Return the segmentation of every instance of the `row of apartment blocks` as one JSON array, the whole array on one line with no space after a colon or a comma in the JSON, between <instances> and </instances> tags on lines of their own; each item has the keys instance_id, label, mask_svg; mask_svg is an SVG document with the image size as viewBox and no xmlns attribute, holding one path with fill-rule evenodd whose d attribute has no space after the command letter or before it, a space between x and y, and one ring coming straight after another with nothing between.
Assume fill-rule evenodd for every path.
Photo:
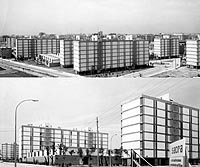
<instances>
[{"instance_id":1,"label":"row of apartment blocks","mask_svg":"<svg viewBox=\"0 0 200 167\"><path fill-rule=\"evenodd\" d=\"M22 125L20 129L19 142L19 158L23 158L23 157L27 156L28 153L35 152L43 150L45 151L47 147L51 147L51 149L53 145L56 147L61 144L65 146L70 149L76 149L80 148L84 149L97 148L97 133L90 130L86 131L72 130L58 128L54 128L50 126L40 126L26 125ZM99 148L106 149L108 149L108 133L99 133Z\"/></svg>"},{"instance_id":2,"label":"row of apartment blocks","mask_svg":"<svg viewBox=\"0 0 200 167\"><path fill-rule=\"evenodd\" d=\"M64 40L54 39L17 39L16 46L16 58L24 58L22 59L34 58L40 54L58 54L60 59L60 63L63 67L67 67L74 66L74 70L78 73L85 72L93 70L103 70L115 68L133 67L138 66L144 65L148 65L149 59L149 42L146 40L113 40L81 41Z\"/></svg>"},{"instance_id":3,"label":"row of apartment blocks","mask_svg":"<svg viewBox=\"0 0 200 167\"><path fill-rule=\"evenodd\" d=\"M180 104L172 100L166 95L160 98L153 97L151 96L143 95L138 98L124 102L121 107L121 144L122 148L127 150L134 149L137 153L145 158L149 163L156 165L165 165L169 164L169 144L180 139L185 138L187 148L189 152L189 159L191 163L197 163L200 159L200 122L199 109L197 108Z\"/></svg>"}]
</instances>

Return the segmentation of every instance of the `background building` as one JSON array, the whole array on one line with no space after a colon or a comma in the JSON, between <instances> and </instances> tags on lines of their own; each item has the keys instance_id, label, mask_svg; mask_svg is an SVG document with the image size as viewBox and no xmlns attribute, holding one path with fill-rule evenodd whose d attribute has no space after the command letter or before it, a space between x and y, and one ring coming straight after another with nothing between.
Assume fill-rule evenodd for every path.
<instances>
[{"instance_id":1,"label":"background building","mask_svg":"<svg viewBox=\"0 0 200 167\"><path fill-rule=\"evenodd\" d=\"M123 148L128 150L133 149L140 155L146 158L151 164L156 165L164 165L168 164L169 157L168 156L169 152L168 148L170 143L180 139L185 138L186 140L186 145L189 151L189 158L192 163L199 161L200 157L200 150L199 125L199 109L177 103L174 101L168 99L166 100L159 98L143 95L136 99L129 101L121 105L121 145Z\"/></svg>"},{"instance_id":2,"label":"background building","mask_svg":"<svg viewBox=\"0 0 200 167\"><path fill-rule=\"evenodd\" d=\"M179 55L179 40L178 38L164 37L156 37L158 38L154 38L154 55L159 58L165 58L178 57Z\"/></svg>"},{"instance_id":3,"label":"background building","mask_svg":"<svg viewBox=\"0 0 200 167\"><path fill-rule=\"evenodd\" d=\"M33 39L20 38L16 39L16 58L21 59L25 59L34 58L39 54L58 54L60 51L60 43L59 39Z\"/></svg>"},{"instance_id":4,"label":"background building","mask_svg":"<svg viewBox=\"0 0 200 167\"><path fill-rule=\"evenodd\" d=\"M68 148L97 148L97 137L96 132L88 131L69 130L65 129L57 128L53 128L50 126L44 126L46 127L38 126L27 125L23 125L20 129L19 148L19 157L23 157L27 155L27 153L36 151L45 150L47 146L53 146L51 145L59 146L57 145L61 144L65 145ZM108 134L106 133L99 133L99 148L107 149L108 147Z\"/></svg>"},{"instance_id":5,"label":"background building","mask_svg":"<svg viewBox=\"0 0 200 167\"><path fill-rule=\"evenodd\" d=\"M11 48L1 47L0 48L0 57L5 58L12 58L12 49Z\"/></svg>"},{"instance_id":6,"label":"background building","mask_svg":"<svg viewBox=\"0 0 200 167\"><path fill-rule=\"evenodd\" d=\"M3 144L2 145L2 152L1 150L2 155L2 159L5 160L14 160L15 159L14 152L14 144L10 144L7 143ZM17 145L17 147L16 154L18 158L19 155L19 145Z\"/></svg>"},{"instance_id":7,"label":"background building","mask_svg":"<svg viewBox=\"0 0 200 167\"><path fill-rule=\"evenodd\" d=\"M187 40L186 43L186 63L188 66L192 66L196 67L200 66L200 40Z\"/></svg>"}]
</instances>

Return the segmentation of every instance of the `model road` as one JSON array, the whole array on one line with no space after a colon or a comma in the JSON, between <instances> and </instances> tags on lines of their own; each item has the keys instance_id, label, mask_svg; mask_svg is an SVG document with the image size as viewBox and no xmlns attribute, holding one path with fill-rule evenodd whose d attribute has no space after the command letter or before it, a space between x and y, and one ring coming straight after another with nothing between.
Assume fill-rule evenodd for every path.
<instances>
[{"instance_id":1,"label":"model road","mask_svg":"<svg viewBox=\"0 0 200 167\"><path fill-rule=\"evenodd\" d=\"M59 71L54 69L46 68L41 67L27 64L23 63L10 60L0 58L0 63L4 66L6 66L13 69L28 73L39 76L40 77L81 77L81 76L74 74L68 73L63 71Z\"/></svg>"}]
</instances>

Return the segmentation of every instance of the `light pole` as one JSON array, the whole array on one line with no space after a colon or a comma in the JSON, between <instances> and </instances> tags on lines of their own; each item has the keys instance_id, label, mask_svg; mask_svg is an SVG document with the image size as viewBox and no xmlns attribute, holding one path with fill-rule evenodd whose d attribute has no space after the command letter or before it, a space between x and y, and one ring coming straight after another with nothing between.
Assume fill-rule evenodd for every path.
<instances>
[{"instance_id":1,"label":"light pole","mask_svg":"<svg viewBox=\"0 0 200 167\"><path fill-rule=\"evenodd\" d=\"M25 102L30 101L34 102L38 102L40 100L32 99L26 99L24 100L23 100L17 104L16 108L15 109L15 136L14 149L15 163L15 167L17 166L17 152L16 149L17 151L16 147L17 149L16 145L17 145L16 141L17 135L17 110L20 105Z\"/></svg>"},{"instance_id":2,"label":"light pole","mask_svg":"<svg viewBox=\"0 0 200 167\"><path fill-rule=\"evenodd\" d=\"M115 134L111 136L110 143L110 166L112 166L112 158L111 154L112 146L112 140L114 136L117 136L117 134Z\"/></svg>"}]
</instances>

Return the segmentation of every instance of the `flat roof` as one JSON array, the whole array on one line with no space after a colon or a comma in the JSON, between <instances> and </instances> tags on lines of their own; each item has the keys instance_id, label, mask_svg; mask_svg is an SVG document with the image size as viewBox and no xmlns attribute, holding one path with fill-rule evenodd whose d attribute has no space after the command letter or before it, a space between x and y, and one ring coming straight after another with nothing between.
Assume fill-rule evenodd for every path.
<instances>
[{"instance_id":1,"label":"flat roof","mask_svg":"<svg viewBox=\"0 0 200 167\"><path fill-rule=\"evenodd\" d=\"M199 111L199 109L188 105L182 104L179 103L173 100L167 101L169 100L165 100L157 97L148 96L150 95L141 94L141 95L136 97L132 99L130 99L121 103L121 106L137 99L142 98L148 98L159 101L167 103L176 104L180 106L182 106L188 108L194 109Z\"/></svg>"}]
</instances>

